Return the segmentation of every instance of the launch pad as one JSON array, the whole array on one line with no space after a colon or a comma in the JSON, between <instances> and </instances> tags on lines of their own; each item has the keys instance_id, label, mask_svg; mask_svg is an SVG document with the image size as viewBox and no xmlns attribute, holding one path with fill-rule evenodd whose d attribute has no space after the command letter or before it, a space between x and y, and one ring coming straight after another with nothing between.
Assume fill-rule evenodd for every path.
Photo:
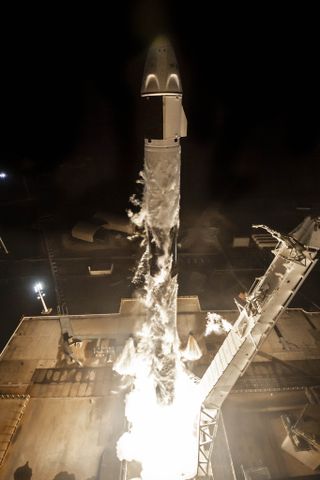
<instances>
[{"instance_id":1,"label":"launch pad","mask_svg":"<svg viewBox=\"0 0 320 480\"><path fill-rule=\"evenodd\" d=\"M141 307L134 299L123 299L119 313L107 315L36 317L24 317L2 354L0 363L1 459L1 479L11 480L16 469L28 462L33 471L33 478L45 477L51 480L60 472L67 472L78 480L114 480L124 473L115 454L115 444L125 427L123 400L127 386L111 373L113 360L143 318ZM270 471L271 478L288 476L292 474L311 475L313 470L281 449L288 435L281 417L286 411L298 417L308 402L309 391L319 392L320 350L319 338L320 326L320 313L307 313L298 309L288 309L279 320L277 331L273 330L246 372L232 390L223 410L223 424L219 424L217 447L213 453L220 461L212 462L216 479L233 478L231 464L239 476L242 468L253 468L253 458L260 458L261 465L255 465L256 469L264 467ZM204 354L193 366L194 374L202 376L226 336L213 335L203 338L207 312L201 310L197 297L178 298L178 330L182 343L186 344L189 332L193 332ZM218 312L232 323L236 320L237 311ZM240 449L238 439L245 434L247 438ZM64 344L68 331L69 348ZM240 411L242 421L235 420ZM255 438L255 445L248 441ZM267 430L269 436L262 435Z\"/></svg>"}]
</instances>

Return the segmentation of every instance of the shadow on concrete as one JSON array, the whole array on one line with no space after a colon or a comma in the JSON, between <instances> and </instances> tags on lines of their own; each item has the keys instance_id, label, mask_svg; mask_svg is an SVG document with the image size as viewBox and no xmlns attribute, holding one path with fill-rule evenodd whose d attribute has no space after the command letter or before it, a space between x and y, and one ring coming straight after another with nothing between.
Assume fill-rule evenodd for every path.
<instances>
[{"instance_id":1,"label":"shadow on concrete","mask_svg":"<svg viewBox=\"0 0 320 480\"><path fill-rule=\"evenodd\" d=\"M75 475L67 472L68 471L63 471L61 472L60 472L56 475L55 476L53 480L76 480Z\"/></svg>"},{"instance_id":2,"label":"shadow on concrete","mask_svg":"<svg viewBox=\"0 0 320 480\"><path fill-rule=\"evenodd\" d=\"M28 461L22 466L17 468L14 473L14 480L30 480L32 477L32 470L29 466Z\"/></svg>"}]
</instances>

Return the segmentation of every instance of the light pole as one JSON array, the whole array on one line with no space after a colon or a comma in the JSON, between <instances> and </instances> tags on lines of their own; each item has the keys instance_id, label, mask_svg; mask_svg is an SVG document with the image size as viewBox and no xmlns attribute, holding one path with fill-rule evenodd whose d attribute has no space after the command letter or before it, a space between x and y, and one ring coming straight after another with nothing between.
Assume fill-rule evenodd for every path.
<instances>
[{"instance_id":1,"label":"light pole","mask_svg":"<svg viewBox=\"0 0 320 480\"><path fill-rule=\"evenodd\" d=\"M7 255L9 253L7 248L1 236L0 237L0 249L2 248ZM3 180L7 178L7 176L6 172L2 171L0 171L0 180Z\"/></svg>"},{"instance_id":2,"label":"light pole","mask_svg":"<svg viewBox=\"0 0 320 480\"><path fill-rule=\"evenodd\" d=\"M41 314L50 314L52 310L52 308L47 308L46 304L44 300L45 293L43 291L43 287L41 283L39 282L35 284L34 289L37 294L37 300L38 298L41 302L43 306L43 310L42 310Z\"/></svg>"}]
</instances>

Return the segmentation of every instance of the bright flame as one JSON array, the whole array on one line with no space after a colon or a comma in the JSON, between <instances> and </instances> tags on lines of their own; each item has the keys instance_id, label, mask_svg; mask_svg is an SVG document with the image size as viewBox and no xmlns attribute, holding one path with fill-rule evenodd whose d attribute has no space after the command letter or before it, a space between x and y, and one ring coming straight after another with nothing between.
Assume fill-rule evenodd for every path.
<instances>
[{"instance_id":1,"label":"bright flame","mask_svg":"<svg viewBox=\"0 0 320 480\"><path fill-rule=\"evenodd\" d=\"M232 324L221 316L219 314L208 312L207 315L207 320L205 334L203 335L207 336L211 334L212 333L214 333L218 335L229 332L232 328Z\"/></svg>"},{"instance_id":2,"label":"bright flame","mask_svg":"<svg viewBox=\"0 0 320 480\"><path fill-rule=\"evenodd\" d=\"M135 384L135 389L128 395L126 405L126 415L131 427L119 440L117 446L117 454L120 460L126 459L128 461L134 460L140 462L142 466L141 479L146 480L174 480L192 478L195 474L195 466L197 462L197 456L199 413L199 405L197 401L196 386L183 369L179 369L175 384L175 397L173 403L169 405L163 405L158 402L151 376L142 376Z\"/></svg>"}]
</instances>

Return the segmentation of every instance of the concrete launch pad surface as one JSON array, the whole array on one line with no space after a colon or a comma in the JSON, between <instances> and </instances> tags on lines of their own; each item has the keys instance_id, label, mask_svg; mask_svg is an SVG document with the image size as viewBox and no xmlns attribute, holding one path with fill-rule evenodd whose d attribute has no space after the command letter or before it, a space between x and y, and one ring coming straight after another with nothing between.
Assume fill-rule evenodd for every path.
<instances>
[{"instance_id":1,"label":"concrete launch pad surface","mask_svg":"<svg viewBox=\"0 0 320 480\"><path fill-rule=\"evenodd\" d=\"M145 314L135 299L123 299L119 313L104 315L87 315L56 317L25 317L2 353L0 361L0 410L1 441L6 441L0 473L1 480L12 480L15 470L28 462L33 471L32 479L52 479L61 472L67 472L77 480L107 480L116 478L114 472L119 472L120 464L115 455L115 444L124 429L124 397L127 387L112 371L112 364L128 337L138 329ZM271 333L245 374L239 381L230 395L224 417L227 437L222 433L221 445L228 441L235 468L239 470L244 463L250 466L249 446L240 448L237 441L250 436L257 439L254 447L258 457L266 449L279 449L284 432L279 413L281 409L302 409L307 400L303 390L307 387L313 388L320 385L319 363L320 359L319 333L320 329L320 314L289 308L278 322L278 330ZM201 310L197 297L185 297L178 300L178 330L183 347L191 330L203 351L203 357L192 365L193 372L201 376L225 337L214 335L203 337L207 312ZM306 472L301 466L286 458L287 452L270 452L263 455L263 460L270 471L288 474ZM218 480L232 475L229 452L224 450L223 472L219 471ZM237 315L235 311L218 312L233 324ZM268 414L255 411L271 408ZM258 439L268 432L267 439ZM237 421L241 410L241 421Z\"/></svg>"},{"instance_id":2,"label":"concrete launch pad surface","mask_svg":"<svg viewBox=\"0 0 320 480\"><path fill-rule=\"evenodd\" d=\"M254 411L246 411L242 408L233 408L229 403L224 408L225 427L228 433L228 438L234 466L237 478L243 478L243 470L252 471L264 468L269 474L271 479L276 479L289 478L299 476L306 478L311 475L316 475L320 472L313 471L281 448L287 434L280 416L285 413L285 409L276 411L267 411L267 408ZM299 413L299 408L291 411Z\"/></svg>"},{"instance_id":3,"label":"concrete launch pad surface","mask_svg":"<svg viewBox=\"0 0 320 480\"><path fill-rule=\"evenodd\" d=\"M33 478L46 478L51 480L60 472L67 471L75 476L76 480L87 480L96 478L101 456L106 446L114 443L115 438L121 431L123 416L122 407L118 398L109 396L98 398L35 398L31 399L20 426L14 438L13 446L8 453L0 475L3 480L12 479L16 467L24 465L28 460L33 472Z\"/></svg>"}]
</instances>

